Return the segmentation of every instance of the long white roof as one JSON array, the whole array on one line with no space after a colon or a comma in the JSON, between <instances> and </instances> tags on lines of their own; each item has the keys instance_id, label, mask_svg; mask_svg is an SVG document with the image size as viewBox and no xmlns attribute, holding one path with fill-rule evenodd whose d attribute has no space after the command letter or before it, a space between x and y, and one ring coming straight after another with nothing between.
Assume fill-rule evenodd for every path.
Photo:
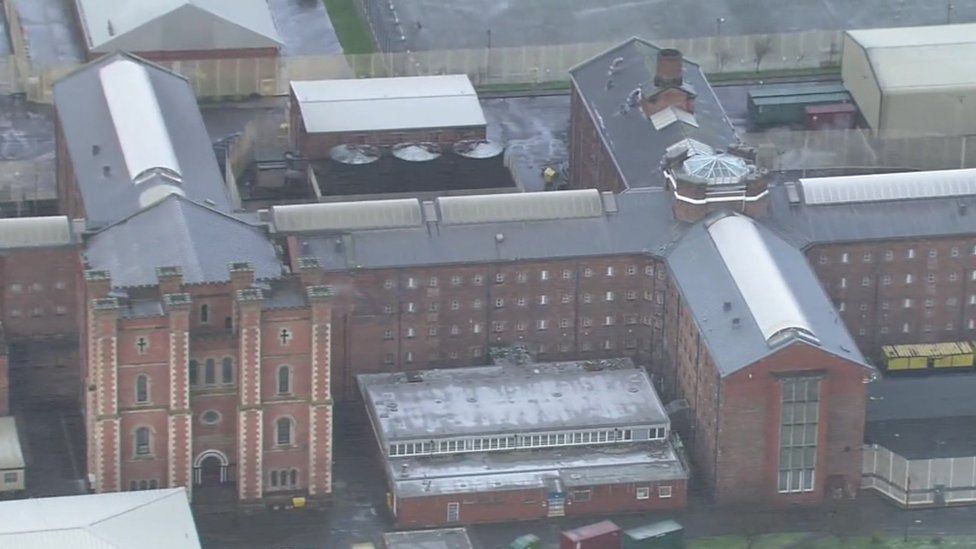
<instances>
[{"instance_id":1,"label":"long white roof","mask_svg":"<svg viewBox=\"0 0 976 549\"><path fill-rule=\"evenodd\" d=\"M167 51L180 50L258 48L276 47L281 44L267 0L75 0L89 48L93 51L108 53L116 50L139 51Z\"/></svg>"},{"instance_id":2,"label":"long white roof","mask_svg":"<svg viewBox=\"0 0 976 549\"><path fill-rule=\"evenodd\" d=\"M976 169L961 169L918 172L907 172L799 179L806 205L824 205L865 202L874 202L976 195Z\"/></svg>"},{"instance_id":3,"label":"long white roof","mask_svg":"<svg viewBox=\"0 0 976 549\"><path fill-rule=\"evenodd\" d=\"M155 168L169 170L173 175L181 176L181 171L159 102L145 66L125 58L121 58L99 69L99 76L111 119L117 134L130 179L135 180L139 175Z\"/></svg>"},{"instance_id":4,"label":"long white roof","mask_svg":"<svg viewBox=\"0 0 976 549\"><path fill-rule=\"evenodd\" d=\"M70 224L66 216L51 216L49 217L10 218L0 219L0 248L34 247L51 246L63 246L71 243L71 229Z\"/></svg>"},{"instance_id":5,"label":"long white roof","mask_svg":"<svg viewBox=\"0 0 976 549\"><path fill-rule=\"evenodd\" d=\"M135 491L90 495L28 499L0 503L0 547L40 549L197 549L201 547L186 493L183 488L158 490Z\"/></svg>"},{"instance_id":6,"label":"long white roof","mask_svg":"<svg viewBox=\"0 0 976 549\"><path fill-rule=\"evenodd\" d=\"M605 212L600 192L594 189L560 191L443 197L437 199L442 223L447 224L481 223L514 221L536 221L600 216Z\"/></svg>"},{"instance_id":7,"label":"long white roof","mask_svg":"<svg viewBox=\"0 0 976 549\"><path fill-rule=\"evenodd\" d=\"M306 131L311 133L453 127L485 126L486 122L478 97L467 74L407 77L348 79L291 82L291 87L299 105Z\"/></svg>"},{"instance_id":8,"label":"long white roof","mask_svg":"<svg viewBox=\"0 0 976 549\"><path fill-rule=\"evenodd\" d=\"M0 417L0 469L18 469L23 468L25 464L19 437L14 417Z\"/></svg>"},{"instance_id":9,"label":"long white roof","mask_svg":"<svg viewBox=\"0 0 976 549\"><path fill-rule=\"evenodd\" d=\"M798 301L753 221L745 216L727 216L709 225L708 232L733 280L768 344L779 333L789 329L800 330L815 339L816 335Z\"/></svg>"},{"instance_id":10,"label":"long white roof","mask_svg":"<svg viewBox=\"0 0 976 549\"><path fill-rule=\"evenodd\" d=\"M976 71L973 64L976 57L976 24L949 25L855 30L848 31L848 36L865 51L881 88L885 91L920 91L930 89L963 89L972 90L976 85Z\"/></svg>"},{"instance_id":11,"label":"long white roof","mask_svg":"<svg viewBox=\"0 0 976 549\"><path fill-rule=\"evenodd\" d=\"M386 200L288 205L278 205L271 208L272 220L276 231L289 232L398 228L420 226L423 221L420 204L417 199L392 199Z\"/></svg>"}]
</instances>

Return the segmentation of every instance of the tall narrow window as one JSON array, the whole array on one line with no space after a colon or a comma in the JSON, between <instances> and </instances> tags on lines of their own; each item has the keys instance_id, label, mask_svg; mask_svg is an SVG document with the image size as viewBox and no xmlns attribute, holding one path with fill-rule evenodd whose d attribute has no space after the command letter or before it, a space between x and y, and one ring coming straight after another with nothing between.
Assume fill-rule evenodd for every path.
<instances>
[{"instance_id":1,"label":"tall narrow window","mask_svg":"<svg viewBox=\"0 0 976 549\"><path fill-rule=\"evenodd\" d=\"M202 304L200 308L200 323L209 323L210 318L209 312L209 308L208 304Z\"/></svg>"},{"instance_id":2,"label":"tall narrow window","mask_svg":"<svg viewBox=\"0 0 976 549\"><path fill-rule=\"evenodd\" d=\"M138 427L135 432L135 452L137 456L143 456L150 455L151 451L150 444L150 431L148 427Z\"/></svg>"},{"instance_id":3,"label":"tall narrow window","mask_svg":"<svg viewBox=\"0 0 976 549\"><path fill-rule=\"evenodd\" d=\"M191 386L196 386L198 382L198 361L194 359L190 359L188 365L188 372L189 382Z\"/></svg>"},{"instance_id":4,"label":"tall narrow window","mask_svg":"<svg viewBox=\"0 0 976 549\"><path fill-rule=\"evenodd\" d=\"M136 377L136 403L145 403L149 401L149 379L147 375L141 374Z\"/></svg>"},{"instance_id":5,"label":"tall narrow window","mask_svg":"<svg viewBox=\"0 0 976 549\"><path fill-rule=\"evenodd\" d=\"M292 486L296 486L297 484L297 470L295 469L291 469L289 473L289 485Z\"/></svg>"},{"instance_id":6,"label":"tall narrow window","mask_svg":"<svg viewBox=\"0 0 976 549\"><path fill-rule=\"evenodd\" d=\"M216 383L215 359L209 358L205 362L204 383L208 385L212 385Z\"/></svg>"},{"instance_id":7,"label":"tall narrow window","mask_svg":"<svg viewBox=\"0 0 976 549\"><path fill-rule=\"evenodd\" d=\"M285 446L292 444L292 422L290 418L283 418L278 419L276 422L276 442L278 445Z\"/></svg>"},{"instance_id":8,"label":"tall narrow window","mask_svg":"<svg viewBox=\"0 0 976 549\"><path fill-rule=\"evenodd\" d=\"M229 357L225 357L222 361L221 378L221 382L224 384L230 384L233 382L234 372L234 368L233 359Z\"/></svg>"},{"instance_id":9,"label":"tall narrow window","mask_svg":"<svg viewBox=\"0 0 976 549\"><path fill-rule=\"evenodd\" d=\"M780 385L782 397L779 472L778 488L781 493L808 492L814 489L814 475L816 463L820 391L821 379L814 377L795 377L782 379Z\"/></svg>"},{"instance_id":10,"label":"tall narrow window","mask_svg":"<svg viewBox=\"0 0 976 549\"><path fill-rule=\"evenodd\" d=\"M277 387L277 394L287 394L291 392L291 388L290 370L289 366L282 366L278 368Z\"/></svg>"},{"instance_id":11,"label":"tall narrow window","mask_svg":"<svg viewBox=\"0 0 976 549\"><path fill-rule=\"evenodd\" d=\"M277 487L279 483L279 475L277 470L273 470L270 474L270 482L272 487Z\"/></svg>"}]
</instances>

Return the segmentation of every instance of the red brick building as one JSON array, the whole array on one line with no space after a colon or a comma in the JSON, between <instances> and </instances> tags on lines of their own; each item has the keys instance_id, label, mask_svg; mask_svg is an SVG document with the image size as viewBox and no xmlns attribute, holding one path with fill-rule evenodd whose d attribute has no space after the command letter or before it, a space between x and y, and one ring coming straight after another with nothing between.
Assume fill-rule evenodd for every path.
<instances>
[{"instance_id":1,"label":"red brick building","mask_svg":"<svg viewBox=\"0 0 976 549\"><path fill-rule=\"evenodd\" d=\"M80 220L80 314L90 473L98 491L194 483L197 496L230 492L242 503L330 492L331 400L356 402L355 376L484 365L492 347L523 346L540 360L588 360L626 356L648 370L665 401L688 402L687 418L675 423L691 454L696 476L719 502L816 503L831 495L851 495L860 466L865 378L871 376L841 317L868 354L879 342L919 337L914 329L894 334L897 323L913 326L953 321L951 335L971 325L968 317L976 192L972 172L957 172L965 184L939 185L944 174L904 176L933 186L907 197L893 191L902 185L880 178L859 201L816 200L817 184L786 185L752 167L750 152L735 145L730 125L696 65L634 39L573 69L573 181L576 191L276 206L258 215L236 215L225 190L192 91L183 78L123 54L104 58L60 82L55 90L58 119L59 182L65 213ZM464 521L463 501L430 500L420 484L415 496L396 500L405 524L437 524L455 502ZM543 492L502 495L505 490L489 490L472 520L492 520L517 502L526 518L539 516ZM597 481L575 509L651 504L624 489L602 492ZM729 231L749 262L747 275L722 235ZM852 192L860 183L834 180L830 192ZM910 274L925 285L893 282ZM895 314L894 301L911 304Z\"/></svg>"},{"instance_id":2,"label":"red brick building","mask_svg":"<svg viewBox=\"0 0 976 549\"><path fill-rule=\"evenodd\" d=\"M403 143L432 143L447 152L455 142L486 139L486 121L477 95L467 75L456 75L309 81L292 81L290 88L290 134L292 147L304 157L311 160L328 159L332 148L341 145L370 145L386 148Z\"/></svg>"},{"instance_id":3,"label":"red brick building","mask_svg":"<svg viewBox=\"0 0 976 549\"><path fill-rule=\"evenodd\" d=\"M72 4L90 60L119 51L128 51L153 61L188 61L201 59L268 58L272 65L282 45L269 7L264 0L236 0L232 3L201 0L140 0L138 8L120 5L116 2L105 0L73 0Z\"/></svg>"},{"instance_id":4,"label":"red brick building","mask_svg":"<svg viewBox=\"0 0 976 549\"><path fill-rule=\"evenodd\" d=\"M442 526L450 524L539 519L550 517L679 509L685 505L687 473L670 441L670 422L646 372L627 359L542 364L526 364L407 373L359 375L358 380L379 446L389 490L388 499L398 527Z\"/></svg>"}]
</instances>

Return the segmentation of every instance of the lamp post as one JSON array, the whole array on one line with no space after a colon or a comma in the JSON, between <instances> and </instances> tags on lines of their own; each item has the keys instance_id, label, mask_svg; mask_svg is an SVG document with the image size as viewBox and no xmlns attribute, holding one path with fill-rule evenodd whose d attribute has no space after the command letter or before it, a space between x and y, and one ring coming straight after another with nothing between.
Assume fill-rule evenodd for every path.
<instances>
[{"instance_id":1,"label":"lamp post","mask_svg":"<svg viewBox=\"0 0 976 549\"><path fill-rule=\"evenodd\" d=\"M946 24L950 24L951 22L952 14L954 10L954 5L952 1L948 1L947 4L946 20Z\"/></svg>"},{"instance_id":2,"label":"lamp post","mask_svg":"<svg viewBox=\"0 0 976 549\"><path fill-rule=\"evenodd\" d=\"M717 31L717 36L721 36L721 32L722 24L727 20L723 17L717 17L716 19Z\"/></svg>"}]
</instances>

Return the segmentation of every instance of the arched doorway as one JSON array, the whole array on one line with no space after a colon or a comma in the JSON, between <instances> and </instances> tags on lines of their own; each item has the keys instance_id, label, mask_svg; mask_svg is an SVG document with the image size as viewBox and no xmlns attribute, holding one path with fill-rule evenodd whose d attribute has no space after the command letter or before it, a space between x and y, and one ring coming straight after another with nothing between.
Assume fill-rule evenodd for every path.
<instances>
[{"instance_id":1,"label":"arched doorway","mask_svg":"<svg viewBox=\"0 0 976 549\"><path fill-rule=\"evenodd\" d=\"M200 485L204 487L217 486L222 483L222 472L221 474L222 465L220 459L214 455L208 455L201 460L200 471Z\"/></svg>"},{"instance_id":2,"label":"arched doorway","mask_svg":"<svg viewBox=\"0 0 976 549\"><path fill-rule=\"evenodd\" d=\"M216 450L208 450L199 454L194 461L194 483L199 486L204 487L215 487L226 483L229 479L229 462L225 454Z\"/></svg>"}]
</instances>

